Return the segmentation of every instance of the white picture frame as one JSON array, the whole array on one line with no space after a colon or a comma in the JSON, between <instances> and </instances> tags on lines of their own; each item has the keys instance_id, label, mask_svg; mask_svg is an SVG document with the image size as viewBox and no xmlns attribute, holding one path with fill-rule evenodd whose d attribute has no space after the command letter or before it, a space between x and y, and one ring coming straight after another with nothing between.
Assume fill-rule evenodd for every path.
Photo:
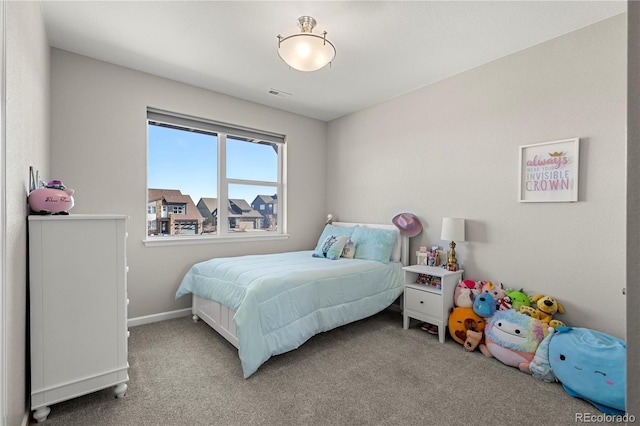
<instances>
[{"instance_id":1,"label":"white picture frame","mask_svg":"<svg viewBox=\"0 0 640 426\"><path fill-rule=\"evenodd\" d=\"M519 165L519 201L524 203L529 202L578 202L579 162L579 138L566 139L520 146Z\"/></svg>"},{"instance_id":2,"label":"white picture frame","mask_svg":"<svg viewBox=\"0 0 640 426\"><path fill-rule=\"evenodd\" d=\"M421 252L417 251L416 254L416 263L417 265L421 265L428 266L428 257L426 252Z\"/></svg>"}]
</instances>

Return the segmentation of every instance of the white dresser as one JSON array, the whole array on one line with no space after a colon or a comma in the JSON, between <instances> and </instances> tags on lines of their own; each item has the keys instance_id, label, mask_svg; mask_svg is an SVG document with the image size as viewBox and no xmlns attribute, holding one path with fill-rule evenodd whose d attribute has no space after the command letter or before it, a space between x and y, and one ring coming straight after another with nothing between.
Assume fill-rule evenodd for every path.
<instances>
[{"instance_id":1,"label":"white dresser","mask_svg":"<svg viewBox=\"0 0 640 426\"><path fill-rule=\"evenodd\" d=\"M457 285L462 278L463 270L451 271L437 267L422 265L412 265L403 268L405 285L404 294L403 327L406 331L409 327L410 317L438 326L439 343L444 343L450 310L454 304L454 292ZM424 275L432 283L437 285L420 284L416 282L419 275Z\"/></svg>"},{"instance_id":2,"label":"white dresser","mask_svg":"<svg viewBox=\"0 0 640 426\"><path fill-rule=\"evenodd\" d=\"M113 386L117 397L123 397L127 389L128 373L127 348L127 314L126 215L74 215L65 216L29 216L30 330L31 354L31 408L38 423L47 419L52 404Z\"/></svg>"}]
</instances>

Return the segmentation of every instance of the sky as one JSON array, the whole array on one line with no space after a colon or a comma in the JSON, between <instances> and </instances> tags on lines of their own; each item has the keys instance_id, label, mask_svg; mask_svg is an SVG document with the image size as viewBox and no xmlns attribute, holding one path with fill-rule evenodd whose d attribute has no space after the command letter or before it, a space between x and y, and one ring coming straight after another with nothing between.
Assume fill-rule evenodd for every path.
<instances>
[{"instance_id":1,"label":"sky","mask_svg":"<svg viewBox=\"0 0 640 426\"><path fill-rule=\"evenodd\" d=\"M151 125L148 125L148 188L179 189L184 195L190 195L196 205L201 197L217 198L217 136ZM271 181L277 181L277 155L271 146L253 143L227 138L227 177L232 178ZM276 193L276 187L237 185L231 184L229 190L229 198L241 198L251 203L257 195L272 195Z\"/></svg>"}]
</instances>

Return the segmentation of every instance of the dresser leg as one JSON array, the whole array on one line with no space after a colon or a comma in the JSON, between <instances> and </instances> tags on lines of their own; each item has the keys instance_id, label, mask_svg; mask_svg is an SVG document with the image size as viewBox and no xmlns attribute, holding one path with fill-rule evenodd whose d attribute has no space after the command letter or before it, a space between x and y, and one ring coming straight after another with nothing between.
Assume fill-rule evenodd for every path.
<instances>
[{"instance_id":1,"label":"dresser leg","mask_svg":"<svg viewBox=\"0 0 640 426\"><path fill-rule=\"evenodd\" d=\"M444 343L445 341L446 331L446 327L445 325L441 325L439 326L438 327L439 341L440 343Z\"/></svg>"},{"instance_id":2,"label":"dresser leg","mask_svg":"<svg viewBox=\"0 0 640 426\"><path fill-rule=\"evenodd\" d=\"M124 397L125 394L128 387L126 383L121 383L116 386L114 391L116 396L116 398L120 398Z\"/></svg>"},{"instance_id":3,"label":"dresser leg","mask_svg":"<svg viewBox=\"0 0 640 426\"><path fill-rule=\"evenodd\" d=\"M51 410L48 406L44 406L46 407L41 407L35 410L33 414L34 419L39 423L42 422L46 420Z\"/></svg>"}]
</instances>

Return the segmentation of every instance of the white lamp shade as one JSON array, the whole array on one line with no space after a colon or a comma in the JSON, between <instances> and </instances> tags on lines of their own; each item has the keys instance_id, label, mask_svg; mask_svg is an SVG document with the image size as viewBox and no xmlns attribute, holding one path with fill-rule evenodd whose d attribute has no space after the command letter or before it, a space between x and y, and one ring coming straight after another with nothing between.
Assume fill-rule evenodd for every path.
<instances>
[{"instance_id":1,"label":"white lamp shade","mask_svg":"<svg viewBox=\"0 0 640 426\"><path fill-rule=\"evenodd\" d=\"M301 71L315 71L325 66L334 59L336 52L335 48L332 43L325 39L324 37L309 33L300 33L281 39L279 44L278 53L281 58L291 67Z\"/></svg>"},{"instance_id":2,"label":"white lamp shade","mask_svg":"<svg viewBox=\"0 0 640 426\"><path fill-rule=\"evenodd\" d=\"M443 218L442 225L441 239L447 241L465 241L465 219L459 218Z\"/></svg>"}]
</instances>

